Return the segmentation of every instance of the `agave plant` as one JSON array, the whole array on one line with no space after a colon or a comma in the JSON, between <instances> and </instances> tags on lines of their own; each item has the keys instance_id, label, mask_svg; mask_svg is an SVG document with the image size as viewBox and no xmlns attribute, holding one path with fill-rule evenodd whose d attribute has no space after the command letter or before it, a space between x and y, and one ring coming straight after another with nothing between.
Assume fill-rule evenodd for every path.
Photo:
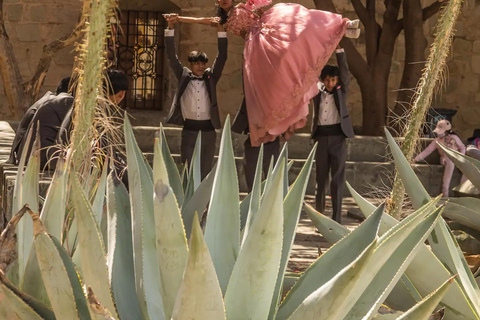
<instances>
[{"instance_id":1,"label":"agave plant","mask_svg":"<svg viewBox=\"0 0 480 320\"><path fill-rule=\"evenodd\" d=\"M229 121L228 117L221 141L219 158L215 168L203 181L199 180L199 141L184 185L161 130L154 146L155 152L152 169L138 148L127 118L124 124L130 193L113 173L107 175L104 168L95 195L91 200L77 173L69 172L71 183L65 184L67 165L59 163L40 216L32 209L24 208L12 221L2 236L1 243L11 243L16 221L32 220L34 267L26 269L40 275L27 292L22 291L26 284L25 280L16 286L4 276L0 277L1 295L0 313L14 319L307 319L381 319L377 311L391 293L407 268L423 248L423 243L434 229L443 208L436 208L439 199L430 200L407 219L386 228L382 218L384 207L379 207L355 231L339 234L338 242L308 268L282 300L282 290L288 261L315 152L314 147L295 182L289 187L286 173L288 169L286 146L265 181L261 182L262 151L252 192L240 203ZM403 315L403 319L427 319L437 304L452 287L447 277L438 284L439 289ZM75 218L67 224L65 195L69 187ZM19 185L27 187L27 173L35 170L38 160L33 156ZM37 193L31 198L17 194L22 202L36 203ZM207 215L203 234L199 221L205 210ZM68 243L73 231L78 238L76 244ZM102 219L106 219L107 231L101 232ZM106 193L106 216L101 214ZM416 303L410 302L403 305L404 311ZM32 275L24 272L24 279L33 279ZM31 217L19 217L27 211ZM2 245L2 252L9 248Z\"/></svg>"},{"instance_id":2,"label":"agave plant","mask_svg":"<svg viewBox=\"0 0 480 320\"><path fill-rule=\"evenodd\" d=\"M457 275L450 287L444 289L444 296L438 295L440 306L445 307L445 319L480 319L479 303L480 299L480 290L453 235L441 216L428 241L430 248L423 244L419 246L419 251L408 266L393 290L386 300L386 304L400 310L411 304L419 301L452 276ZM439 203L440 197L432 201L423 187L400 149L388 131L386 131L388 141L398 171L414 208L419 209L430 203L434 208ZM462 221L469 221L470 226L479 213L478 199L460 198L444 204L443 216L450 218L463 217ZM335 243L351 232L346 228L316 212L311 207L307 207L307 212L317 228L330 243ZM471 160L465 156L445 148L443 149L470 178L475 179L478 174L479 163ZM348 185L350 191L365 216L369 217L378 209L357 193ZM384 214L380 228L381 235L399 222L388 214Z\"/></svg>"}]
</instances>

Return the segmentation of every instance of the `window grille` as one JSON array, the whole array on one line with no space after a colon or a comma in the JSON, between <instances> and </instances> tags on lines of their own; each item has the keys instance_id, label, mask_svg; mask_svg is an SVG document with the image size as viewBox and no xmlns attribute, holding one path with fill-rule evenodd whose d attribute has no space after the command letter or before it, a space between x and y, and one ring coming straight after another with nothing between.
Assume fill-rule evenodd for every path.
<instances>
[{"instance_id":1,"label":"window grille","mask_svg":"<svg viewBox=\"0 0 480 320\"><path fill-rule=\"evenodd\" d=\"M112 42L115 43L113 63L117 69L124 71L130 80L130 86L125 98L122 102L122 107L130 109L145 110L162 110L163 49L165 21L161 12L139 11L122 11L120 18L120 30L116 33L114 29Z\"/></svg>"}]
</instances>

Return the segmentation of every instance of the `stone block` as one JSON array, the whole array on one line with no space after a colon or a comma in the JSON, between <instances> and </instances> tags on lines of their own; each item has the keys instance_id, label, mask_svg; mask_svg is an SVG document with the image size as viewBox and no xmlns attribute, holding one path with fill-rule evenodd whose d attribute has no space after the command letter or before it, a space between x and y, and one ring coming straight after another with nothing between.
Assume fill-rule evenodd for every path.
<instances>
[{"instance_id":1,"label":"stone block","mask_svg":"<svg viewBox=\"0 0 480 320\"><path fill-rule=\"evenodd\" d=\"M41 31L40 24L38 23L28 23L24 24L21 24L17 25L16 30L17 37L19 41L26 42L36 42L41 40Z\"/></svg>"},{"instance_id":2,"label":"stone block","mask_svg":"<svg viewBox=\"0 0 480 320\"><path fill-rule=\"evenodd\" d=\"M468 59L472 50L472 42L461 38L455 38L453 42L453 58L463 60Z\"/></svg>"},{"instance_id":3,"label":"stone block","mask_svg":"<svg viewBox=\"0 0 480 320\"><path fill-rule=\"evenodd\" d=\"M47 21L48 16L47 13L47 6L45 5L36 5L30 7L30 19L33 21L38 22L42 22Z\"/></svg>"},{"instance_id":4,"label":"stone block","mask_svg":"<svg viewBox=\"0 0 480 320\"><path fill-rule=\"evenodd\" d=\"M480 55L474 55L476 56L472 56L471 61L472 71L477 74L480 74Z\"/></svg>"},{"instance_id":5,"label":"stone block","mask_svg":"<svg viewBox=\"0 0 480 320\"><path fill-rule=\"evenodd\" d=\"M477 40L473 42L472 51L474 53L480 53L480 40Z\"/></svg>"},{"instance_id":6,"label":"stone block","mask_svg":"<svg viewBox=\"0 0 480 320\"><path fill-rule=\"evenodd\" d=\"M21 4L11 4L7 6L7 10L8 14L7 15L7 19L10 21L17 21L21 20L23 12L23 5Z\"/></svg>"}]
</instances>

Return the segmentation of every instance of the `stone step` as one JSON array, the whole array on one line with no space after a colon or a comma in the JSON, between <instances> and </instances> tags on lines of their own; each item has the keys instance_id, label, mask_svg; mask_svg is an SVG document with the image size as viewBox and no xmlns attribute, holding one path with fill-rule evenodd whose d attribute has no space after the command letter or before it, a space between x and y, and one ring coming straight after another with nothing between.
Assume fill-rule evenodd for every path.
<instances>
[{"instance_id":1,"label":"stone step","mask_svg":"<svg viewBox=\"0 0 480 320\"><path fill-rule=\"evenodd\" d=\"M387 140L382 137L356 136L355 138L347 139L347 161L377 162L381 163L391 161ZM300 133L293 136L288 142L288 150L290 158L299 159L306 159L313 147L313 142L310 138L310 134L304 134ZM157 127L153 127L137 126L133 128L137 142L143 152L152 152L155 134L160 129ZM164 130L170 150L175 154L180 153L181 133L182 128L176 127L165 127ZM243 146L246 136L240 134L232 133L232 139L235 156L243 156ZM425 160L430 164L439 164L439 157L438 152L434 152ZM433 139L422 138L419 145L419 150L425 148ZM221 133L217 131L217 139L216 143L217 149L216 153L218 154L219 144L220 146Z\"/></svg>"},{"instance_id":2,"label":"stone step","mask_svg":"<svg viewBox=\"0 0 480 320\"><path fill-rule=\"evenodd\" d=\"M373 198L384 198L391 190L395 165L391 162L365 162L347 161L346 168L346 179L358 193L366 197ZM444 167L440 165L413 164L413 167L419 178L429 194L434 195L438 195L441 191L441 184L443 175ZM240 192L248 192L244 172L244 162L242 157L235 157L237 173L238 175ZM305 159L289 159L295 161L289 172L289 184L293 183L306 161ZM315 175L315 163L314 161L306 192L307 195L314 195L316 190ZM451 184L451 189L460 183L461 173L458 169L455 169ZM180 167L181 161L179 154L171 154L176 162ZM147 159L152 165L153 159L153 153L144 153ZM349 190L345 187L344 196L350 196ZM215 163L219 157L215 156ZM329 187L327 187L327 194L329 194Z\"/></svg>"}]
</instances>

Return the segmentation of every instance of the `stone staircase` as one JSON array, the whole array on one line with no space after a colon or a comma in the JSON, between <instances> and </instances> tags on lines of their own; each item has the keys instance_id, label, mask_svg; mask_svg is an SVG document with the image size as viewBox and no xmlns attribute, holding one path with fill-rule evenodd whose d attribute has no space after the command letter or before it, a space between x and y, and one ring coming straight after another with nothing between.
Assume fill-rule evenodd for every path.
<instances>
[{"instance_id":1,"label":"stone staircase","mask_svg":"<svg viewBox=\"0 0 480 320\"><path fill-rule=\"evenodd\" d=\"M355 138L347 140L347 156L346 179L360 194L369 197L375 197L386 194L391 189L394 165L390 156L386 139L381 137L356 136ZM439 164L438 152L434 152L426 159L426 163L413 164L415 171L430 194L437 196L440 192L444 167ZM295 161L293 166L289 173L290 182L293 182L306 160L313 146L308 134L296 134L288 143L288 151L289 159ZM153 158L153 143L157 127L135 126L134 131L139 146L150 162ZM232 137L241 192L247 192L243 171L243 146L246 136L233 133ZM169 147L177 162L180 162L180 150L181 128L175 127L164 127L165 133ZM315 167L314 165L307 190L307 195L315 195ZM460 181L461 174L457 169L453 177L451 187L456 186ZM421 139L420 147L424 149L433 139ZM216 144L218 153L221 134L218 132ZM345 188L345 195L349 196L349 192Z\"/></svg>"},{"instance_id":2,"label":"stone staircase","mask_svg":"<svg viewBox=\"0 0 480 320\"><path fill-rule=\"evenodd\" d=\"M347 157L346 180L361 194L370 198L375 198L386 194L391 188L394 166L388 153L386 138L358 136L347 140ZM0 121L0 196L1 200L0 217L10 218L11 204L17 167L2 163L8 158L14 135L15 122L10 126L8 122ZM433 195L439 195L443 172L443 166L439 165L439 155L435 152L426 159L428 163L415 164L414 168L428 192ZM289 159L295 161L289 173L290 184L292 183L304 164L313 145L308 134L297 134L288 142L289 150ZM152 163L154 136L159 127L135 126L134 131L138 144L148 160ZM233 133L232 136L241 193L247 192L243 169L243 146L246 136ZM176 161L180 164L180 149L181 129L177 127L165 127L165 132L170 149ZM45 196L51 177L51 173L45 171L40 178L40 194ZM315 165L312 170L307 190L307 195L315 195ZM452 187L458 184L461 176L460 172L456 169L452 182ZM430 139L422 139L421 144L422 149L432 140ZM218 153L221 134L218 132L216 144ZM345 188L345 195L349 196L349 192ZM3 221L0 221L1 228Z\"/></svg>"}]
</instances>

